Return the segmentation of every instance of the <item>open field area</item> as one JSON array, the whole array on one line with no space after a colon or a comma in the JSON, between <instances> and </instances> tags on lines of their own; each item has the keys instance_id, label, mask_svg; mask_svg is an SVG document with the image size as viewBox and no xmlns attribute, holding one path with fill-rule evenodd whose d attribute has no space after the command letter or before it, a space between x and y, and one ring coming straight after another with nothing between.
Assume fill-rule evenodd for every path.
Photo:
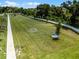
<instances>
[{"instance_id":1,"label":"open field area","mask_svg":"<svg viewBox=\"0 0 79 59\"><path fill-rule=\"evenodd\" d=\"M79 59L79 0L0 0L0 59Z\"/></svg>"},{"instance_id":2,"label":"open field area","mask_svg":"<svg viewBox=\"0 0 79 59\"><path fill-rule=\"evenodd\" d=\"M11 16L11 23L12 27L13 35L14 42L17 56L17 59L79 59L79 35L78 35L75 33L69 30L61 29L61 32L60 39L56 41L54 40L52 40L51 35L55 30L55 25L48 23L40 21L35 20L30 18L19 15L15 16Z\"/></svg>"},{"instance_id":3,"label":"open field area","mask_svg":"<svg viewBox=\"0 0 79 59\"><path fill-rule=\"evenodd\" d=\"M6 57L6 44L7 32L7 27L3 28L1 27L3 27L2 24L2 17L4 16L0 16L0 59L5 59ZM7 24L6 18L4 22L3 20L5 27Z\"/></svg>"}]
</instances>

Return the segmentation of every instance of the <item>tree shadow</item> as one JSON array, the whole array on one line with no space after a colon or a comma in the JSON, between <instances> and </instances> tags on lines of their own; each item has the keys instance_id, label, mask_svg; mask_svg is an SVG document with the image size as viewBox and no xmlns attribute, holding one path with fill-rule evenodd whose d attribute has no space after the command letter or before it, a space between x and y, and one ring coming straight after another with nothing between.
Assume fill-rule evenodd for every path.
<instances>
[{"instance_id":1,"label":"tree shadow","mask_svg":"<svg viewBox=\"0 0 79 59\"><path fill-rule=\"evenodd\" d=\"M0 38L0 43L3 39Z\"/></svg>"}]
</instances>

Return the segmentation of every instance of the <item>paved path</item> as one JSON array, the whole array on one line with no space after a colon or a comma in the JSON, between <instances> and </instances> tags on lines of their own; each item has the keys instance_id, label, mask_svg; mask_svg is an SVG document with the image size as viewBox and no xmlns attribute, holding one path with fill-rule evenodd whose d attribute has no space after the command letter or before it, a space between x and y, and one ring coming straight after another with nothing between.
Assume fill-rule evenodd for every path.
<instances>
[{"instance_id":1,"label":"paved path","mask_svg":"<svg viewBox=\"0 0 79 59\"><path fill-rule=\"evenodd\" d=\"M7 51L6 58L7 59L16 59L16 55L14 45L12 33L10 21L10 18L8 14L8 19L7 32L7 48L6 53Z\"/></svg>"}]
</instances>

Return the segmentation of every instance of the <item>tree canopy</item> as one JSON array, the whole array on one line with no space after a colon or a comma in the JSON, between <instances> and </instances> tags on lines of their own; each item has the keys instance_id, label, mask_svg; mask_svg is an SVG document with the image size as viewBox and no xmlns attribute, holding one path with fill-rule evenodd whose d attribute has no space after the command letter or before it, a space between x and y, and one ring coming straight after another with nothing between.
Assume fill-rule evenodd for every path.
<instances>
[{"instance_id":1,"label":"tree canopy","mask_svg":"<svg viewBox=\"0 0 79 59\"><path fill-rule=\"evenodd\" d=\"M67 1L60 4L62 5L58 6L46 4L41 4L39 5L35 8L30 8L26 9L21 7L22 8L14 7L7 7L9 6L4 7L0 7L0 13L19 13L23 15L32 16L40 18L49 19L49 20L58 21L60 20L65 23L70 24L73 26L77 24L79 24L79 1L75 0L71 1Z\"/></svg>"}]
</instances>

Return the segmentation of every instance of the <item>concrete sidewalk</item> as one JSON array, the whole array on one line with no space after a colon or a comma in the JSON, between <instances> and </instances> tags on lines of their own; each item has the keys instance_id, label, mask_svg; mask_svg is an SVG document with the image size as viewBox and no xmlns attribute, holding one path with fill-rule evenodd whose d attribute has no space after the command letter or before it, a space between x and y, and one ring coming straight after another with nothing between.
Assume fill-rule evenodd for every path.
<instances>
[{"instance_id":1,"label":"concrete sidewalk","mask_svg":"<svg viewBox=\"0 0 79 59\"><path fill-rule=\"evenodd\" d=\"M16 59L16 55L14 45L12 32L10 21L10 16L8 14L8 19L7 32L7 48L6 53L7 51L6 58L7 59Z\"/></svg>"}]
</instances>

